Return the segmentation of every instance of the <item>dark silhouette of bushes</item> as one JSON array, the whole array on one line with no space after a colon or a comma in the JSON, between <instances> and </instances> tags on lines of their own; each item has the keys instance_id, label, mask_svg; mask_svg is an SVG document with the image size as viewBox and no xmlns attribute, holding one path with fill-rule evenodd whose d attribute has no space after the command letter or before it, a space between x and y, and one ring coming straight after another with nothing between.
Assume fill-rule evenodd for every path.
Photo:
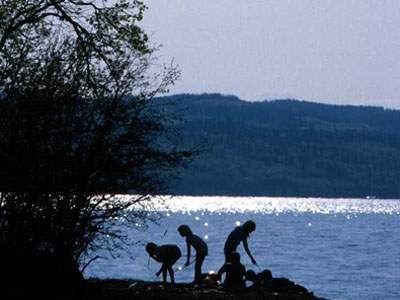
<instances>
[{"instance_id":1,"label":"dark silhouette of bushes","mask_svg":"<svg viewBox=\"0 0 400 300\"><path fill-rule=\"evenodd\" d=\"M163 68L157 73L153 72L153 50L149 45L148 38L138 25L146 6L140 1L116 1L109 3L94 1L15 1L3 2L0 8L0 253L0 276L6 279L1 283L13 294L25 293L31 297L33 291L40 293L49 290L79 290L81 258L99 248L105 248L112 251L123 245L125 237L115 225L123 219L126 225L149 219L142 209L151 204L151 196L167 191L168 184L176 175L176 169L191 157L192 152L180 148L171 142L174 134L167 125L175 119L172 115L164 114L152 104L154 96L166 91L179 74L174 66ZM118 193L130 193L131 197L120 199Z\"/></svg>"}]
</instances>

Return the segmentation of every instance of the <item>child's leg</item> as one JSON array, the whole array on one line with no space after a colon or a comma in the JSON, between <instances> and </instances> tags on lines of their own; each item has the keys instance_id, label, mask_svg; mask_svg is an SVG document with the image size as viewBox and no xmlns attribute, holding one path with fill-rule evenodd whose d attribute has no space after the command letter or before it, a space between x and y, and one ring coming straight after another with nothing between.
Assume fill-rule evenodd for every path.
<instances>
[{"instance_id":1,"label":"child's leg","mask_svg":"<svg viewBox=\"0 0 400 300\"><path fill-rule=\"evenodd\" d=\"M162 271L163 283L166 283L167 277L167 267L164 263L162 266Z\"/></svg>"},{"instance_id":2,"label":"child's leg","mask_svg":"<svg viewBox=\"0 0 400 300\"><path fill-rule=\"evenodd\" d=\"M202 273L201 268L204 261L205 257L204 255L198 255L196 256L195 267L195 275L194 282L196 283L200 283L201 281L201 275Z\"/></svg>"},{"instance_id":3,"label":"child's leg","mask_svg":"<svg viewBox=\"0 0 400 300\"><path fill-rule=\"evenodd\" d=\"M170 277L172 285L173 284L175 283L174 276L174 271L171 265L170 267L169 265L168 270Z\"/></svg>"}]
</instances>

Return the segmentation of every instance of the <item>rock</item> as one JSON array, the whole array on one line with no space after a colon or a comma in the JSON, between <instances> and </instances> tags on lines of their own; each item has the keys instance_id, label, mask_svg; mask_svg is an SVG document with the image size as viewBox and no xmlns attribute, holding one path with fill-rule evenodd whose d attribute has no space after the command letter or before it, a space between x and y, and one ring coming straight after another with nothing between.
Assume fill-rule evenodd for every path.
<instances>
[{"instance_id":1,"label":"rock","mask_svg":"<svg viewBox=\"0 0 400 300\"><path fill-rule=\"evenodd\" d=\"M213 299L220 300L255 300L276 299L297 300L308 299L312 300L317 299L322 299L315 296L305 288L285 278L273 278L271 288L261 288L254 290L237 293L230 293L223 290L219 287L212 287L204 285L194 287L190 284L181 283L173 285L169 284L165 286L158 282L152 282L128 280L104 280L92 279L87 281L86 295L85 300L95 299L100 300L116 299L121 300L129 299L144 300L153 300L157 299L164 300L209 300Z\"/></svg>"}]
</instances>

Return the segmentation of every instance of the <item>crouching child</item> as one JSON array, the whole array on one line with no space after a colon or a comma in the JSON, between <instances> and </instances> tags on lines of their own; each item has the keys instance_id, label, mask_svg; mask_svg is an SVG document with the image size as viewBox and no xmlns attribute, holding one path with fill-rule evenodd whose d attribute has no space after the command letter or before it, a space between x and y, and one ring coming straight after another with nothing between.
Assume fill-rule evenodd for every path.
<instances>
[{"instance_id":1,"label":"crouching child","mask_svg":"<svg viewBox=\"0 0 400 300\"><path fill-rule=\"evenodd\" d=\"M252 270L248 270L246 273L246 280L253 283L252 284L252 285L246 288L247 291L252 291L261 289L266 290L271 290L272 288L272 281L273 279L271 271L267 269L257 274Z\"/></svg>"},{"instance_id":2,"label":"crouching child","mask_svg":"<svg viewBox=\"0 0 400 300\"><path fill-rule=\"evenodd\" d=\"M219 280L225 272L225 279L223 285L223 287L227 290L236 292L243 291L246 289L245 280L246 270L244 266L240 261L240 254L237 252L232 252L228 257L226 262L218 272L218 276Z\"/></svg>"}]
</instances>

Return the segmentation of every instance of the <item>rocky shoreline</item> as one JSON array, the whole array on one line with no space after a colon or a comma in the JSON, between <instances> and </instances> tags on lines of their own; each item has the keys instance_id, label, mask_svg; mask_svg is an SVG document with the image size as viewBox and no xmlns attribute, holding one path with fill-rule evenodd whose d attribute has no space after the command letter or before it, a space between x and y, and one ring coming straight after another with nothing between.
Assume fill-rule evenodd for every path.
<instances>
[{"instance_id":1,"label":"rocky shoreline","mask_svg":"<svg viewBox=\"0 0 400 300\"><path fill-rule=\"evenodd\" d=\"M252 299L257 300L275 299L286 300L301 300L305 299L310 300L322 300L323 298L318 297L304 287L297 284L285 278L274 278L269 288L261 287L255 289L251 289L238 293L234 293L224 290L220 287L200 286L193 286L189 284L182 283L164 286L159 282L149 282L137 280L123 280L109 279L105 280L95 279L88 279L86 282L86 299L106 300L113 299L123 300L127 299L144 300L153 300L157 299L164 300L190 300L194 299L199 300L208 300L212 299L223 300L248 300Z\"/></svg>"}]
</instances>

